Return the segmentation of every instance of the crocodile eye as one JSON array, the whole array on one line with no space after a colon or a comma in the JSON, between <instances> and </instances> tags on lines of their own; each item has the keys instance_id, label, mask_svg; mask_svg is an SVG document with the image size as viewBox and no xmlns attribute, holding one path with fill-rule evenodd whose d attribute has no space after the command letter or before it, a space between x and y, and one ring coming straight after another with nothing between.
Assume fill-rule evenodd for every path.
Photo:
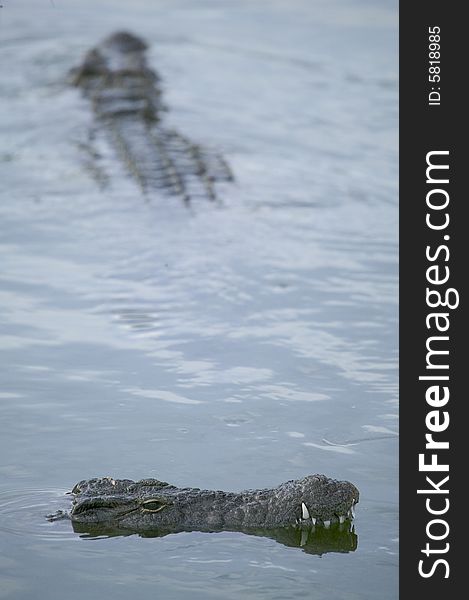
<instances>
[{"instance_id":1,"label":"crocodile eye","mask_svg":"<svg viewBox=\"0 0 469 600\"><path fill-rule=\"evenodd\" d=\"M158 512L165 508L168 505L156 499L149 499L147 500L142 501L142 507L144 511L151 512Z\"/></svg>"}]
</instances>

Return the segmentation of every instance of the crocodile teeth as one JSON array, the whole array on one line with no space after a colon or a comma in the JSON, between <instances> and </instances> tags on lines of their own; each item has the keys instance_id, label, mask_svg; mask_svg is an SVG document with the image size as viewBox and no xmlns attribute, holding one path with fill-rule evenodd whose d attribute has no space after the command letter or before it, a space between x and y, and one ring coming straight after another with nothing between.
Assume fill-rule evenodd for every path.
<instances>
[{"instance_id":1,"label":"crocodile teeth","mask_svg":"<svg viewBox=\"0 0 469 600\"><path fill-rule=\"evenodd\" d=\"M339 521L341 524L345 522L346 518L347 517L342 515L340 516L339 517Z\"/></svg>"},{"instance_id":2,"label":"crocodile teeth","mask_svg":"<svg viewBox=\"0 0 469 600\"><path fill-rule=\"evenodd\" d=\"M328 529L329 527L330 529L331 522L330 520L326 520L325 522L324 520L324 527Z\"/></svg>"},{"instance_id":3,"label":"crocodile teeth","mask_svg":"<svg viewBox=\"0 0 469 600\"><path fill-rule=\"evenodd\" d=\"M302 508L302 518L305 519L310 519L310 515L308 509L304 503L302 502L301 506Z\"/></svg>"},{"instance_id":4,"label":"crocodile teeth","mask_svg":"<svg viewBox=\"0 0 469 600\"><path fill-rule=\"evenodd\" d=\"M317 520L316 518L312 517L311 518L312 524L315 525Z\"/></svg>"}]
</instances>

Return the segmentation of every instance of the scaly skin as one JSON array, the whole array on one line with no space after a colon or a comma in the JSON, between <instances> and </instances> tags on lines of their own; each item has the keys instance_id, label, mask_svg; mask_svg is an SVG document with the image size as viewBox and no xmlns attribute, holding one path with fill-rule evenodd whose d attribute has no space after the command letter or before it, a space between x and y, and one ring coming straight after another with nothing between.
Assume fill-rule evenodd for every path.
<instances>
[{"instance_id":1,"label":"scaly skin","mask_svg":"<svg viewBox=\"0 0 469 600\"><path fill-rule=\"evenodd\" d=\"M89 138L100 137L104 145L110 148L145 193L159 190L178 196L187 202L196 196L216 200L215 182L232 180L230 169L221 157L204 149L176 132L165 128L161 122L164 111L159 85L159 76L148 66L145 55L147 47L144 41L130 33L120 32L113 34L87 53L81 65L71 71L73 84L80 88L85 96L91 101L96 119L96 126ZM92 159L91 172L103 172L102 167L96 163L101 152L88 148L88 152ZM105 173L101 175L101 181L109 179Z\"/></svg>"},{"instance_id":2,"label":"scaly skin","mask_svg":"<svg viewBox=\"0 0 469 600\"><path fill-rule=\"evenodd\" d=\"M352 520L354 505L359 501L359 493L356 487L348 482L330 479L323 475L311 475L302 479L289 481L274 488L242 491L238 493L218 491L202 490L195 488L179 488L155 479L148 479L136 482L127 479L117 480L108 477L81 481L71 490L74 497L70 517L74 523L96 524L142 532L176 527L180 530L221 530L241 530L278 528L290 525L302 527L316 525L328 528L333 524Z\"/></svg>"}]
</instances>

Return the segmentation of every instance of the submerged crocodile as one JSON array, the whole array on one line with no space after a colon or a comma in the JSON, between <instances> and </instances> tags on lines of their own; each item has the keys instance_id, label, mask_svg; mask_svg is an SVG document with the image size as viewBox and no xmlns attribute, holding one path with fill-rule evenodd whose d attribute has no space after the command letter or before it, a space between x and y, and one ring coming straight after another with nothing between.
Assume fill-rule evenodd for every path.
<instances>
[{"instance_id":1,"label":"submerged crocodile","mask_svg":"<svg viewBox=\"0 0 469 600\"><path fill-rule=\"evenodd\" d=\"M122 535L138 532L145 536L160 536L180 531L239 531L273 538L287 545L306 546L310 537L309 545L313 544L316 553L325 552L328 544L338 551L353 551L356 546L356 537L351 529L355 505L359 499L359 493L356 487L349 482L330 479L323 475L310 475L302 479L289 481L273 488L235 492L214 491L195 488L179 488L157 479L146 479L136 482L128 479L116 480L109 477L79 481L71 491L73 498L71 512L49 516L52 520L63 517L71 518L75 531L92 534ZM310 535L311 530L320 531L320 535Z\"/></svg>"},{"instance_id":2,"label":"submerged crocodile","mask_svg":"<svg viewBox=\"0 0 469 600\"><path fill-rule=\"evenodd\" d=\"M117 31L87 53L81 65L71 71L72 81L93 104L96 125L90 136L91 144L84 144L92 158L92 169L101 181L107 177L98 165L100 153L96 137L115 153L145 194L157 190L178 196L186 201L198 196L213 200L217 199L215 182L232 180L231 171L222 157L195 144L177 132L162 126L162 115L165 109L161 100L160 77L147 65L145 41L130 33Z\"/></svg>"}]
</instances>

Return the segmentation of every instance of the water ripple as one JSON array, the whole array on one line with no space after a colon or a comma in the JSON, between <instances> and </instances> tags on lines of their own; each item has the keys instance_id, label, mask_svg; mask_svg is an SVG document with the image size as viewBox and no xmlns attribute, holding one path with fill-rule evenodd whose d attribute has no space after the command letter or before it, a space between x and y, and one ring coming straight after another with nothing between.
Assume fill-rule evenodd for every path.
<instances>
[{"instance_id":1,"label":"water ripple","mask_svg":"<svg viewBox=\"0 0 469 600\"><path fill-rule=\"evenodd\" d=\"M55 541L75 539L76 535L72 530L68 520L50 522L45 518L47 514L51 514L59 510L64 510L68 508L69 503L64 495L67 490L59 489L25 488L27 489L11 489L7 491L0 492L0 532L20 536L29 536L41 539L45 541Z\"/></svg>"}]
</instances>

